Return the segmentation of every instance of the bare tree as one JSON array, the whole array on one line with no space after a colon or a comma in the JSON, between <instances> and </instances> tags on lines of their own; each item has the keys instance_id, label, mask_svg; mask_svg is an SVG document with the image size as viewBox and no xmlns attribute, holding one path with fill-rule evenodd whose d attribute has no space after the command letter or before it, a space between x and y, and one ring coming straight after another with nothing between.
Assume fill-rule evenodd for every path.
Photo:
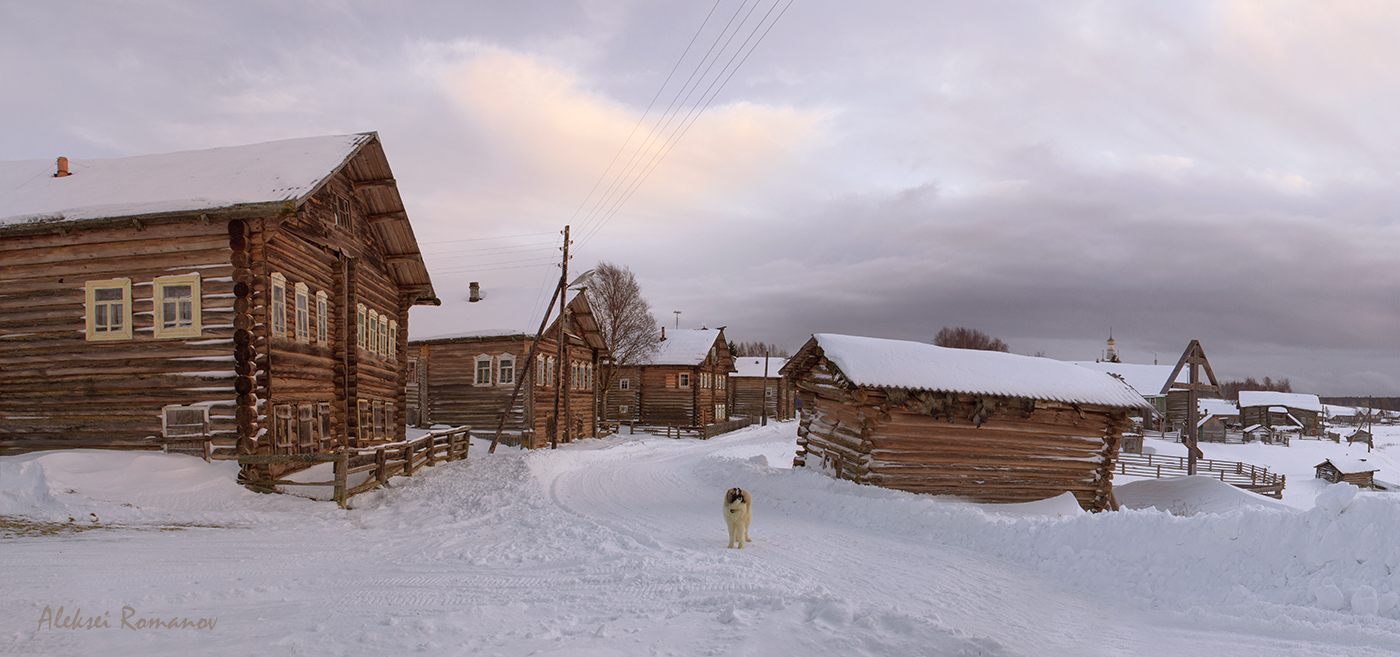
<instances>
[{"instance_id":1,"label":"bare tree","mask_svg":"<svg viewBox=\"0 0 1400 657\"><path fill-rule=\"evenodd\" d=\"M608 395L619 369L645 360L657 352L660 340L660 329L648 303L642 296L634 275L628 267L621 267L609 262L602 262L595 269L595 273L590 280L587 294L600 330L611 357L600 364L597 383L601 389L599 415L605 417L608 406Z\"/></svg>"},{"instance_id":2,"label":"bare tree","mask_svg":"<svg viewBox=\"0 0 1400 657\"><path fill-rule=\"evenodd\" d=\"M952 328L944 326L934 339L934 345L952 348L1009 352L1009 346L1001 340L990 336L978 330L965 327Z\"/></svg>"},{"instance_id":3,"label":"bare tree","mask_svg":"<svg viewBox=\"0 0 1400 657\"><path fill-rule=\"evenodd\" d=\"M734 355L740 357L754 357L769 356L777 358L785 358L789 355L787 350L776 345L759 341L752 342L743 342L731 343L733 346Z\"/></svg>"}]
</instances>

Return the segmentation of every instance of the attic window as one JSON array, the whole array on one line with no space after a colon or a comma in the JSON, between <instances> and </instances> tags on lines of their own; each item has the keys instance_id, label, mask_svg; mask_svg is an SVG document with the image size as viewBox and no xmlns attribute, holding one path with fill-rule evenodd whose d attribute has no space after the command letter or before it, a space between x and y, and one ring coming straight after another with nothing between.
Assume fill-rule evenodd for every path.
<instances>
[{"instance_id":1,"label":"attic window","mask_svg":"<svg viewBox=\"0 0 1400 657\"><path fill-rule=\"evenodd\" d=\"M349 227L351 220L351 204L349 198L337 193L334 197L334 225L338 227Z\"/></svg>"}]
</instances>

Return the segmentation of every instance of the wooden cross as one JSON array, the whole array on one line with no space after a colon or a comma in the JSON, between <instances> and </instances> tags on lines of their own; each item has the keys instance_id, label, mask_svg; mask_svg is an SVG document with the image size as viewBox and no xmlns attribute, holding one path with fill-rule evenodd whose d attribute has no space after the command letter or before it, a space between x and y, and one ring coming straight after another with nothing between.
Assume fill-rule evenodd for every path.
<instances>
[{"instance_id":1,"label":"wooden cross","mask_svg":"<svg viewBox=\"0 0 1400 657\"><path fill-rule=\"evenodd\" d=\"M1184 352L1161 390L1160 395L1166 395L1170 389L1184 389L1188 391L1187 406L1187 421L1182 434L1182 441L1188 449L1188 475L1196 475L1196 461L1204 456L1198 445L1197 426L1199 414L1198 401L1200 392L1211 392L1219 394L1219 385L1198 340L1192 340ZM1190 383L1178 383L1176 380L1183 367L1190 364ZM1210 383L1200 383L1199 370L1203 366Z\"/></svg>"}]
</instances>

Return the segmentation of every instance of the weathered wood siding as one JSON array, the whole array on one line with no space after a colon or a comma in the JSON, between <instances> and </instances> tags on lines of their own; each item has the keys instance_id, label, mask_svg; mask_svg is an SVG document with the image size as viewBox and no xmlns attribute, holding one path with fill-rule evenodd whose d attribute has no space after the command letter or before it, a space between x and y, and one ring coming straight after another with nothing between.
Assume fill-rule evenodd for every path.
<instances>
[{"instance_id":1,"label":"weathered wood siding","mask_svg":"<svg viewBox=\"0 0 1400 657\"><path fill-rule=\"evenodd\" d=\"M981 502L1021 502L1049 498L1069 490L1086 510L1111 509L1112 469L1127 418L1124 410L1020 399L904 392L855 387L844 381L838 370L823 359L799 378L797 385L811 401L810 409L804 402L796 466L823 467L839 478L912 492L953 495Z\"/></svg>"},{"instance_id":2,"label":"weathered wood siding","mask_svg":"<svg viewBox=\"0 0 1400 657\"><path fill-rule=\"evenodd\" d=\"M211 429L218 442L231 445L235 436L232 355L233 286L225 225L195 215L147 222L115 221L81 231L50 226L45 232L11 231L0 241L0 448L115 447L149 447L163 444L161 410L166 405L209 404ZM201 333L198 337L155 339L153 285L156 277L199 274ZM131 279L132 339L87 342L85 282L119 278Z\"/></svg>"},{"instance_id":3,"label":"weathered wood siding","mask_svg":"<svg viewBox=\"0 0 1400 657\"><path fill-rule=\"evenodd\" d=\"M525 382L503 429L517 439L527 427L531 430L529 447L536 448L549 445L553 440L565 441L596 436L596 392L588 377L581 377L578 387L573 386L572 364L588 364L596 375L598 356L595 350L571 336L563 364L558 359L558 321L541 338L536 355L555 362L554 381L562 384L568 396L567 409L548 377L536 377L536 365L525 360L535 339L531 335L433 340L413 343L419 358L423 422L431 424L468 425L476 432L494 432L515 388L515 383L501 383L499 373L499 358L508 353L516 359L516 377L525 377ZM483 355L492 357L492 379L490 385L478 386L475 382L477 357ZM569 431L554 420L562 417Z\"/></svg>"},{"instance_id":4,"label":"weathered wood siding","mask_svg":"<svg viewBox=\"0 0 1400 657\"><path fill-rule=\"evenodd\" d=\"M768 417L780 420L789 420L794 418L793 394L786 380L778 376L775 368L772 376L766 379L759 377L729 377L730 415L760 417L766 404Z\"/></svg>"},{"instance_id":5,"label":"weathered wood siding","mask_svg":"<svg viewBox=\"0 0 1400 657\"><path fill-rule=\"evenodd\" d=\"M1321 432L1320 425L1320 414L1315 411L1293 408L1288 408L1288 413L1278 413L1270 411L1271 406L1240 407L1241 424L1246 427L1258 424L1272 428L1282 428L1299 426L1288 419L1289 414L1301 422L1304 435L1318 436Z\"/></svg>"}]
</instances>

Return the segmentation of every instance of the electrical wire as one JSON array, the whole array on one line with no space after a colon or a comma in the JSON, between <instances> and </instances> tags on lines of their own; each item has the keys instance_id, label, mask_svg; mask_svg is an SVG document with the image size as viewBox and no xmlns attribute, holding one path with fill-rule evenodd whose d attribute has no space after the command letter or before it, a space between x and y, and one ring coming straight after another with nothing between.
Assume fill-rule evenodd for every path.
<instances>
[{"instance_id":1,"label":"electrical wire","mask_svg":"<svg viewBox=\"0 0 1400 657\"><path fill-rule=\"evenodd\" d=\"M782 0L776 0L761 19L718 75L725 78L716 89L714 85L719 77L712 81L710 86L702 96L705 104L691 116L688 112L686 119L682 119L682 128L672 135L652 159L643 173L634 180L624 195L617 200L579 243L580 249L587 245L618 212L676 145L714 100L766 37L795 0L790 0L771 22L766 21ZM769 23L746 53L742 52L744 47L763 26L765 22ZM729 64L733 63L740 53L744 55L731 70ZM710 93L710 88L714 88L714 93Z\"/></svg>"}]
</instances>

